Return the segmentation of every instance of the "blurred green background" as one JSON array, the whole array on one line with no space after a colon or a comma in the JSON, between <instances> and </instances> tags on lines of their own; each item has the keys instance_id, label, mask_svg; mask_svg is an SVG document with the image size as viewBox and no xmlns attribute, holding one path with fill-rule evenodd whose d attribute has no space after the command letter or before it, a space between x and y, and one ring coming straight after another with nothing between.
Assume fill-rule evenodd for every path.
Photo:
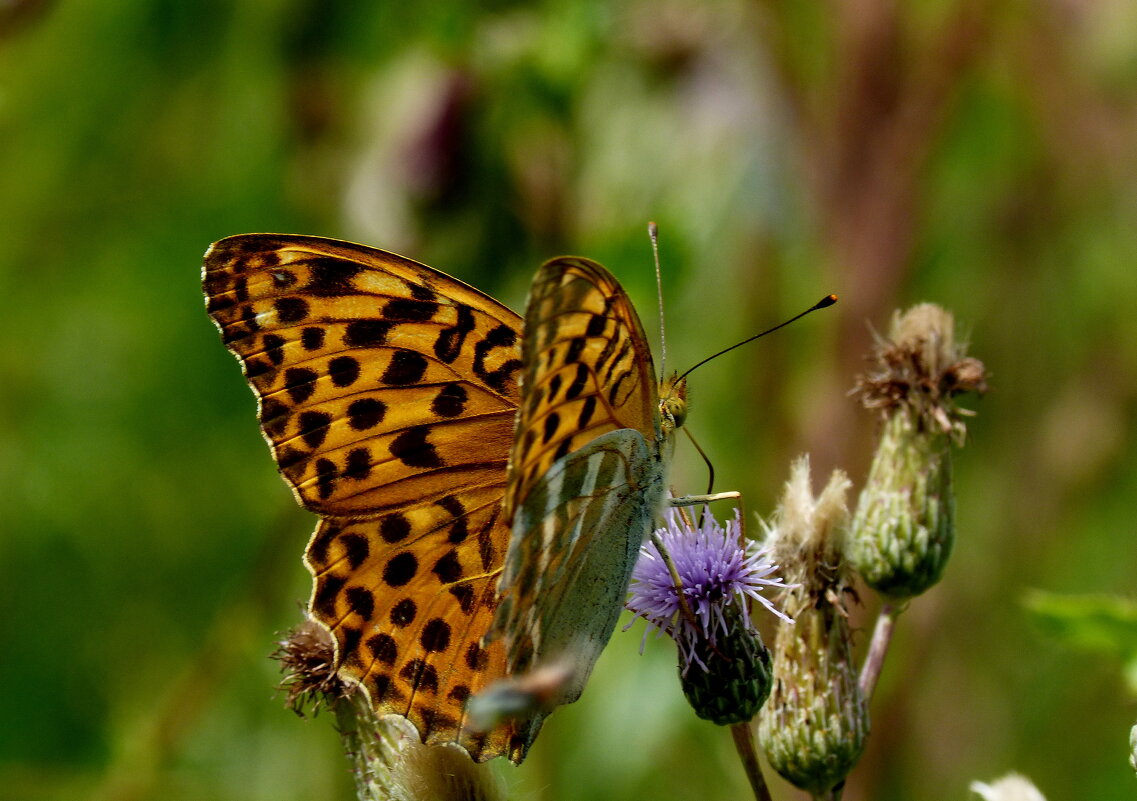
<instances>
[{"instance_id":1,"label":"blurred green background","mask_svg":"<svg viewBox=\"0 0 1137 801\"><path fill-rule=\"evenodd\" d=\"M839 306L698 370L688 424L715 459L719 487L744 490L748 512L770 513L793 455L811 451L817 484L836 465L864 479L875 423L846 397L875 327L883 330L894 306L930 299L952 309L993 378L957 462L958 547L942 583L904 614L873 707L873 733L845 799L965 799L969 781L1021 770L1052 799L1129 797L1135 780L1125 756L1136 709L1114 660L1065 649L1029 623L1020 601L1027 589L1133 594L1137 458L1129 447L1137 388L1137 6L1129 0L848 2L646 0L399 4L264 0L195 2L11 0L0 5L0 601L0 796L16 799L350 799L350 779L330 717L299 721L274 693L273 637L297 621L310 582L299 558L314 520L295 508L256 430L253 398L202 309L199 260L209 242L237 232L276 231L338 236L394 250L443 269L521 308L528 279L542 260L568 251L604 261L629 288L653 337L658 329L646 221L661 224L669 364L681 368L836 291ZM653 640L638 658L639 628L614 638L581 702L554 714L523 767L497 766L516 797L537 799L742 798L748 792L727 733L695 719L678 692L671 645ZM680 446L673 483L692 491L706 480L696 456ZM877 601L867 591L857 618L863 648ZM772 777L776 799L801 797Z\"/></svg>"}]
</instances>

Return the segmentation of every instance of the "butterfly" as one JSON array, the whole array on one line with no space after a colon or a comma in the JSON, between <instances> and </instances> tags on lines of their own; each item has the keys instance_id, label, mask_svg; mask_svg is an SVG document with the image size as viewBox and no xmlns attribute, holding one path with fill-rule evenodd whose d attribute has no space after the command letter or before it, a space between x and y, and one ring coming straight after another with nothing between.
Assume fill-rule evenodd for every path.
<instances>
[{"instance_id":1,"label":"butterfly","mask_svg":"<svg viewBox=\"0 0 1137 801\"><path fill-rule=\"evenodd\" d=\"M337 675L365 691L378 715L402 715L413 723L426 744L457 743L478 761L504 755L519 764L539 731L545 713L497 722L485 732L470 724L467 708L470 698L502 678L525 675L569 657L572 666L552 705L575 701L616 622L639 548L663 503L673 430L682 424L686 407L684 381L657 382L642 325L624 289L604 267L585 258L563 257L544 263L534 279L524 319L493 299L446 274L392 253L337 240L297 235L247 234L214 243L204 256L203 281L208 311L258 399L258 420L281 473L301 505L321 518L304 556L314 581L308 614L333 634Z\"/></svg>"}]
</instances>

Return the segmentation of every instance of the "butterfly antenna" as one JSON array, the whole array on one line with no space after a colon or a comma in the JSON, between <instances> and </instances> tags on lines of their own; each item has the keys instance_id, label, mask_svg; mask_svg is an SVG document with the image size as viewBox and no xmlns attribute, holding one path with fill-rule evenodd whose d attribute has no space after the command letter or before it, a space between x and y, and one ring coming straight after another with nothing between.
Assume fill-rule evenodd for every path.
<instances>
[{"instance_id":1,"label":"butterfly antenna","mask_svg":"<svg viewBox=\"0 0 1137 801\"><path fill-rule=\"evenodd\" d=\"M697 368L716 358L757 339L772 333L815 311L828 307L836 303L838 299L836 294L829 294L806 310L781 323L726 348L705 358L683 372L675 382L677 384Z\"/></svg>"},{"instance_id":2,"label":"butterfly antenna","mask_svg":"<svg viewBox=\"0 0 1137 801\"><path fill-rule=\"evenodd\" d=\"M659 317L661 348L660 384L663 383L666 372L666 344L663 294L658 241L658 225L652 220L648 225L648 231L652 246L657 284L657 293L659 308Z\"/></svg>"}]
</instances>

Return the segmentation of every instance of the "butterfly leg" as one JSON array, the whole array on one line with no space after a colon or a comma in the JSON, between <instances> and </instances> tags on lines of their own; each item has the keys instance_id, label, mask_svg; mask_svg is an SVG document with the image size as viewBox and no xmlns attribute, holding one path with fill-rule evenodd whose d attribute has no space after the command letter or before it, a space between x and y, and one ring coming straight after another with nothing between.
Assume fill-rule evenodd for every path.
<instances>
[{"instance_id":1,"label":"butterfly leg","mask_svg":"<svg viewBox=\"0 0 1137 801\"><path fill-rule=\"evenodd\" d=\"M680 614L697 629L701 631L699 623L688 603L682 587L681 578L668 549L654 530L650 536L652 542L668 570L677 594Z\"/></svg>"},{"instance_id":2,"label":"butterfly leg","mask_svg":"<svg viewBox=\"0 0 1137 801\"><path fill-rule=\"evenodd\" d=\"M741 498L741 493L737 491L727 491L718 493L699 495L693 495L676 498L668 498L666 502L669 506L676 507L682 507L696 505L721 500Z\"/></svg>"}]
</instances>

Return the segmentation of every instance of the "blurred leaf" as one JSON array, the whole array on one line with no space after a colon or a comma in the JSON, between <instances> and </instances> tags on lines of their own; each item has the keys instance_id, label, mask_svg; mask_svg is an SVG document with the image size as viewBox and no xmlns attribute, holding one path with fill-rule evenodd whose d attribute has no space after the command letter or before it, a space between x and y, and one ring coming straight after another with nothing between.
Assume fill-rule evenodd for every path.
<instances>
[{"instance_id":1,"label":"blurred leaf","mask_svg":"<svg viewBox=\"0 0 1137 801\"><path fill-rule=\"evenodd\" d=\"M1137 658L1137 603L1115 596L1090 594L1086 595L1065 595L1033 590L1024 597L1023 602L1032 619L1047 635L1065 645L1088 651L1115 653L1127 658Z\"/></svg>"}]
</instances>

